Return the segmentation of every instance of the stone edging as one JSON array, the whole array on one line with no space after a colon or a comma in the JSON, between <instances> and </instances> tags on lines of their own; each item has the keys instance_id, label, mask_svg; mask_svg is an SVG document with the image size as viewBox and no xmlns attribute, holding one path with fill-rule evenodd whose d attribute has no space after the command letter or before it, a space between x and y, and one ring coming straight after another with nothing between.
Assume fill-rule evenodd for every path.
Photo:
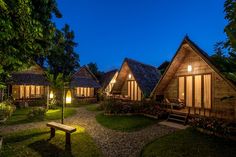
<instances>
[{"instance_id":1,"label":"stone edging","mask_svg":"<svg viewBox=\"0 0 236 157\"><path fill-rule=\"evenodd\" d=\"M108 113L104 113L104 115L109 116L127 116L140 115L151 118L155 119L159 119L158 116L155 116L143 113L132 113L120 114Z\"/></svg>"}]
</instances>

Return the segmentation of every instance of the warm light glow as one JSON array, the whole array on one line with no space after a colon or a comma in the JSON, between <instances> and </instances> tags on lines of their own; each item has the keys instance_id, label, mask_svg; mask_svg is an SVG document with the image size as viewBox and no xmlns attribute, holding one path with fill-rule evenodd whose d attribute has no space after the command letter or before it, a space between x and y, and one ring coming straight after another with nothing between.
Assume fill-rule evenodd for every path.
<instances>
[{"instance_id":1,"label":"warm light glow","mask_svg":"<svg viewBox=\"0 0 236 157\"><path fill-rule=\"evenodd\" d=\"M132 75L130 74L129 73L128 78L131 79Z\"/></svg>"},{"instance_id":2,"label":"warm light glow","mask_svg":"<svg viewBox=\"0 0 236 157\"><path fill-rule=\"evenodd\" d=\"M116 83L116 80L112 80L111 83Z\"/></svg>"},{"instance_id":3,"label":"warm light glow","mask_svg":"<svg viewBox=\"0 0 236 157\"><path fill-rule=\"evenodd\" d=\"M51 100L54 96L53 91L51 91L49 97Z\"/></svg>"},{"instance_id":4,"label":"warm light glow","mask_svg":"<svg viewBox=\"0 0 236 157\"><path fill-rule=\"evenodd\" d=\"M71 102L71 93L68 89L66 96L66 104L70 104Z\"/></svg>"},{"instance_id":5,"label":"warm light glow","mask_svg":"<svg viewBox=\"0 0 236 157\"><path fill-rule=\"evenodd\" d=\"M192 70L192 66L190 65L188 65L188 72L191 72Z\"/></svg>"}]
</instances>

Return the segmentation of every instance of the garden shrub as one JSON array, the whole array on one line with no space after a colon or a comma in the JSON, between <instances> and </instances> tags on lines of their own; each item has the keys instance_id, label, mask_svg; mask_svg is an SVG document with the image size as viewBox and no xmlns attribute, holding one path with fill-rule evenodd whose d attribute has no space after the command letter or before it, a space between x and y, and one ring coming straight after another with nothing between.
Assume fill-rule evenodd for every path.
<instances>
[{"instance_id":1,"label":"garden shrub","mask_svg":"<svg viewBox=\"0 0 236 157\"><path fill-rule=\"evenodd\" d=\"M212 134L216 134L224 136L227 136L231 134L230 132L230 128L228 127L227 126L228 122L224 120L216 118L210 117L196 116L198 117L194 117L189 120L190 125L195 128L199 128L212 133Z\"/></svg>"},{"instance_id":2,"label":"garden shrub","mask_svg":"<svg viewBox=\"0 0 236 157\"><path fill-rule=\"evenodd\" d=\"M46 113L46 109L43 107L33 107L29 112L27 116L29 120L30 119L37 119L41 120L44 119Z\"/></svg>"},{"instance_id":3,"label":"garden shrub","mask_svg":"<svg viewBox=\"0 0 236 157\"><path fill-rule=\"evenodd\" d=\"M9 118L15 110L17 108L13 105L13 101L11 100L7 100L0 103L0 120L2 119Z\"/></svg>"},{"instance_id":4,"label":"garden shrub","mask_svg":"<svg viewBox=\"0 0 236 157\"><path fill-rule=\"evenodd\" d=\"M150 101L143 101L139 102L125 101L116 100L110 99L112 100L107 100L102 103L102 104L104 107L105 113L112 114L120 114L139 113L146 114L158 117L159 118L163 118L167 116L167 114L166 110L162 109L156 102Z\"/></svg>"},{"instance_id":5,"label":"garden shrub","mask_svg":"<svg viewBox=\"0 0 236 157\"><path fill-rule=\"evenodd\" d=\"M56 99L51 99L48 105L48 109L50 109L54 110L59 108L59 106L56 101Z\"/></svg>"}]
</instances>

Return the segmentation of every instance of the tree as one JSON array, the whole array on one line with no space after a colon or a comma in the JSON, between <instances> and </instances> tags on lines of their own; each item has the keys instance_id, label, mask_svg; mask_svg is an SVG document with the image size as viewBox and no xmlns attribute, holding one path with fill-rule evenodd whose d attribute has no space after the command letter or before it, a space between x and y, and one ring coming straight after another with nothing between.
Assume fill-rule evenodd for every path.
<instances>
[{"instance_id":1,"label":"tree","mask_svg":"<svg viewBox=\"0 0 236 157\"><path fill-rule=\"evenodd\" d=\"M74 42L74 32L72 31L70 31L69 25L65 25L65 27L60 31L61 30L56 30L54 38L54 45L50 51L47 57L47 60L48 66L51 72L52 73L56 76L61 73L62 73L64 78L75 72L75 71L79 66L79 56L75 51L74 49L77 45L78 44Z\"/></svg>"},{"instance_id":2,"label":"tree","mask_svg":"<svg viewBox=\"0 0 236 157\"><path fill-rule=\"evenodd\" d=\"M37 50L39 51L43 50L42 51L41 53L37 53L34 55L34 59L36 63L43 67L46 60L46 58L50 50L54 43L52 42L54 41L53 38L55 34L56 28L53 22L52 21L52 16L55 15L55 17L60 18L62 17L62 15L58 9L57 6L56 0L33 0L32 3L32 13L33 11L32 17L41 23L43 28L42 30L43 38L40 40L38 40L42 48L41 50Z\"/></svg>"},{"instance_id":3,"label":"tree","mask_svg":"<svg viewBox=\"0 0 236 157\"><path fill-rule=\"evenodd\" d=\"M88 67L91 72L95 75L98 80L100 80L102 76L104 73L105 72L100 71L98 68L97 64L92 62L88 63L90 64L87 64Z\"/></svg>"},{"instance_id":4,"label":"tree","mask_svg":"<svg viewBox=\"0 0 236 157\"><path fill-rule=\"evenodd\" d=\"M214 46L214 53L211 57L211 58L214 62L216 67L218 67L221 71L222 72L227 72L232 71L231 65L230 65L228 56L227 55L227 50L225 49L224 42L217 42Z\"/></svg>"},{"instance_id":5,"label":"tree","mask_svg":"<svg viewBox=\"0 0 236 157\"><path fill-rule=\"evenodd\" d=\"M228 24L226 26L224 30L228 38L226 42L226 45L235 55L236 51L236 0L226 0L224 4L224 10L226 14L225 17L226 20L228 20Z\"/></svg>"},{"instance_id":6,"label":"tree","mask_svg":"<svg viewBox=\"0 0 236 157\"><path fill-rule=\"evenodd\" d=\"M229 56L228 59L230 66L230 70L229 68L227 74L226 72L227 77L236 83L236 0L226 0L224 4L225 18L227 21L228 19L228 24L226 25L224 30L227 36L228 37L226 42L225 43L225 47L228 48L228 52Z\"/></svg>"},{"instance_id":7,"label":"tree","mask_svg":"<svg viewBox=\"0 0 236 157\"><path fill-rule=\"evenodd\" d=\"M44 52L46 52L46 48L51 46L45 46L44 43L50 41L49 35L50 37L53 33L53 29L48 26L52 24L50 16L48 14L59 12L56 6L55 0L38 0L34 1L28 0L0 0L0 61L1 59L0 68L0 82L4 83L11 73L18 70L30 65L34 62L36 56L44 56ZM44 10L45 8L48 12L39 12L40 9ZM44 4L44 8L39 7L41 3ZM48 24L45 23L46 19ZM52 33L48 33L48 31L52 32ZM47 5L50 3L52 5Z\"/></svg>"}]
</instances>

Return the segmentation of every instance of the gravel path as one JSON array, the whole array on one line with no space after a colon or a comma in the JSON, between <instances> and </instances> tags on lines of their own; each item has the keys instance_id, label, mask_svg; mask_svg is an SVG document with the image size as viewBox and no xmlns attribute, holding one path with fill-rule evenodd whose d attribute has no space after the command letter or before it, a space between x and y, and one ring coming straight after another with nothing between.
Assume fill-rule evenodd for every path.
<instances>
[{"instance_id":1,"label":"gravel path","mask_svg":"<svg viewBox=\"0 0 236 157\"><path fill-rule=\"evenodd\" d=\"M71 117L65 119L65 124L78 125L83 126L92 137L96 143L101 149L105 157L138 157L144 145L155 139L159 137L167 134L176 131L176 129L162 125L156 124L145 128L139 131L131 132L120 132L105 128L96 122L95 116L98 112L87 111L85 108L82 107L77 109L77 114ZM19 125L9 126L0 126L0 133L6 133L24 130L34 128L45 127L46 122L38 122L36 123L32 123Z\"/></svg>"}]
</instances>

